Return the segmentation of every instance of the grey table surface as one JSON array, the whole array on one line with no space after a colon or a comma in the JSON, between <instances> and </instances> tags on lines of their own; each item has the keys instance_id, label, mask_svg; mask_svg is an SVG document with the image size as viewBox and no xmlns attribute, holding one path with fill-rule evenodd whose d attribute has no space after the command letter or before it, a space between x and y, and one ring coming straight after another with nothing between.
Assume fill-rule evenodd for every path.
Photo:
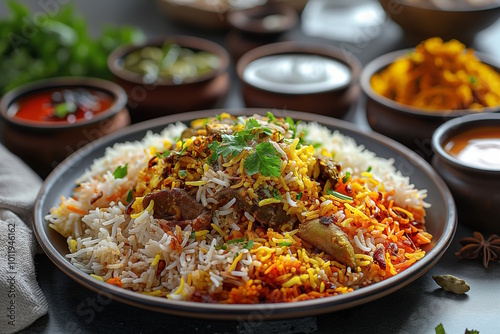
<instances>
[{"instance_id":1,"label":"grey table surface","mask_svg":"<svg viewBox=\"0 0 500 334\"><path fill-rule=\"evenodd\" d=\"M481 334L500 332L497 321L500 314L500 263L495 263L485 270L479 262L459 261L454 254L460 247L458 240L472 234L472 230L459 223L457 233L450 247L439 262L429 271L411 284L387 296L363 305L337 312L305 318L275 321L263 321L259 316L237 321L211 321L165 315L129 306L103 297L81 286L65 275L43 254L35 256L38 281L49 302L49 312L23 332L27 333L151 333L165 332L180 333L344 333L434 333L437 325L442 323L447 333L464 333L466 328L479 330ZM103 24L129 24L141 27L148 37L157 37L167 34L176 33L201 36L225 45L225 33L192 28L170 22L161 12L153 0L105 0L74 1L78 11L88 19L93 33L97 33ZM320 42L349 48L365 64L378 55L391 51L411 46L395 23L387 22L375 31L360 33L356 42L347 43L324 39L306 37L298 27L293 33L296 40L316 40ZM478 35L472 45L475 49L500 58L500 21ZM449 273L464 278L472 287L466 295L455 295L441 291L431 278L432 275ZM232 79L230 93L224 106L233 108L244 107L239 85L232 68L231 73ZM368 130L364 108L365 100L361 97L357 107L344 118ZM36 11L41 11L50 3L58 5L69 1L40 0L36 1L25 1ZM0 17L7 16L6 1L0 1ZM370 33L374 39L369 40L366 33Z\"/></svg>"}]
</instances>

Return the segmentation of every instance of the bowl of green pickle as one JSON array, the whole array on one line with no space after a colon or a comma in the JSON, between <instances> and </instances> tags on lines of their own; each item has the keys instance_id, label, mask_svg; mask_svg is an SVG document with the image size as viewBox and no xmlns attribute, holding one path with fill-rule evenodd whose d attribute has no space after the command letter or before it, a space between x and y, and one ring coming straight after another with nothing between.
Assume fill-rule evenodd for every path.
<instances>
[{"instance_id":1,"label":"bowl of green pickle","mask_svg":"<svg viewBox=\"0 0 500 334\"><path fill-rule=\"evenodd\" d=\"M133 123L170 114L196 110L207 109L221 106L227 94L229 87L229 77L228 73L229 55L225 49L216 43L205 39L188 36L169 36L161 39L152 40L140 45L126 45L118 48L111 53L108 59L108 67L113 74L116 82L124 88L128 96L128 106Z\"/></svg>"}]
</instances>

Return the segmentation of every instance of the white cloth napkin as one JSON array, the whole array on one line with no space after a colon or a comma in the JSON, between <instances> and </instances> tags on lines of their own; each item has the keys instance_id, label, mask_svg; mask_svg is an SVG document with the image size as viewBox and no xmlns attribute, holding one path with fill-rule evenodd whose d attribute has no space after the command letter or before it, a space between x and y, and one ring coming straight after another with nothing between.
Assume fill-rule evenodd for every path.
<instances>
[{"instance_id":1,"label":"white cloth napkin","mask_svg":"<svg viewBox=\"0 0 500 334\"><path fill-rule=\"evenodd\" d=\"M36 197L41 184L41 179L18 158L0 144L0 333L12 333L22 330L31 324L37 319L47 313L48 304L36 280L35 269L33 258L37 247L36 239L32 232L33 210Z\"/></svg>"}]
</instances>

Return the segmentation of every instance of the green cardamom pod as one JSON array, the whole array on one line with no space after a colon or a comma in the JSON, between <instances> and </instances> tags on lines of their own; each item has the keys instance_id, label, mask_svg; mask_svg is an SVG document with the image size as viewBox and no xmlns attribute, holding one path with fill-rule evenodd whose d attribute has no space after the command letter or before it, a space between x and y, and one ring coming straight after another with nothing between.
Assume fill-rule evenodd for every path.
<instances>
[{"instance_id":1,"label":"green cardamom pod","mask_svg":"<svg viewBox=\"0 0 500 334\"><path fill-rule=\"evenodd\" d=\"M464 294L470 290L470 286L464 280L452 275L441 275L437 276L432 276L433 280L442 288L447 291L452 292L456 294Z\"/></svg>"}]
</instances>

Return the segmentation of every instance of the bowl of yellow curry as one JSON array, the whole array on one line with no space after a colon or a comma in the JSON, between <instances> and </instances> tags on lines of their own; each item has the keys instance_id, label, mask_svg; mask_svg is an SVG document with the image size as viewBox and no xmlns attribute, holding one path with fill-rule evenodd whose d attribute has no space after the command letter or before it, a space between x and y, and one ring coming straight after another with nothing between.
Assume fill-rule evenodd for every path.
<instances>
[{"instance_id":1,"label":"bowl of yellow curry","mask_svg":"<svg viewBox=\"0 0 500 334\"><path fill-rule=\"evenodd\" d=\"M445 42L439 38L431 38L419 44L416 48L397 51L380 56L369 63L364 69L361 76L361 87L367 98L366 107L368 123L372 129L396 140L409 147L425 158L430 159L432 155L431 138L436 128L447 120L464 115L500 111L500 64L491 57L467 48L456 39Z\"/></svg>"}]
</instances>

